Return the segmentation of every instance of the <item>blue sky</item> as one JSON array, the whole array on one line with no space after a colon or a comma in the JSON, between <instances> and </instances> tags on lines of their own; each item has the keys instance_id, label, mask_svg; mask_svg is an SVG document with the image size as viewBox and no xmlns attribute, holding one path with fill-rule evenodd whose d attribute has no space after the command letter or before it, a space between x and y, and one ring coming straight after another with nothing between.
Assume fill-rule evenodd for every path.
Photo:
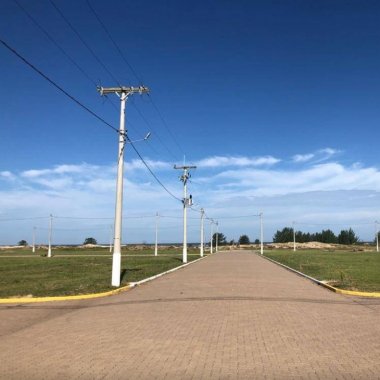
<instances>
[{"instance_id":1,"label":"blue sky","mask_svg":"<svg viewBox=\"0 0 380 380\"><path fill-rule=\"evenodd\" d=\"M270 241L275 230L297 221L301 230L340 229L352 226L364 240L372 239L375 220L380 220L379 203L380 178L378 152L380 110L377 103L380 86L379 18L380 4L376 1L165 1L89 1L134 71L123 60L85 1L52 1L109 71L104 70L62 18L50 1L5 0L0 3L0 37L76 98L114 126L119 122L117 98L104 99L96 92L96 85L113 86L119 82L126 85L146 84L151 90L151 97L134 95L127 104L127 128L132 139L142 138L149 130L153 135L148 143L139 143L137 147L158 176L173 193L180 197L182 188L172 164L184 161L198 165L189 187L197 207L204 207L208 215L220 220L220 229L232 240L244 232L253 239L258 237L258 218L227 218L264 212L266 237ZM39 227L41 243L46 240L47 219L8 220L52 215L111 219L55 219L55 242L80 242L89 234L107 242L114 210L115 168L117 152L117 135L68 99L1 45L0 50L1 85L0 142L0 215L1 223L0 244L14 243L23 238L30 240L32 225ZM124 221L125 242L153 241L154 213L175 217L161 220L163 241L181 241L181 206L158 186L131 149L127 146L124 216L147 216ZM199 214L190 212L190 241L198 240ZM31 20L21 8L25 10L84 71L85 76Z\"/></svg>"}]
</instances>

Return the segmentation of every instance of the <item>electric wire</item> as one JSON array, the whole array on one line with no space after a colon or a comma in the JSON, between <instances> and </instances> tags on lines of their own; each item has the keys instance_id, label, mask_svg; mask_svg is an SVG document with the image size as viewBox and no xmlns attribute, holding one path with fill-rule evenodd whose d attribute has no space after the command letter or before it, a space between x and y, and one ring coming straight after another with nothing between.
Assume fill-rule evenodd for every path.
<instances>
[{"instance_id":1,"label":"electric wire","mask_svg":"<svg viewBox=\"0 0 380 380\"><path fill-rule=\"evenodd\" d=\"M176 196L169 190L167 188L159 179L152 170L149 166L136 148L132 141L130 140L128 136L127 137L126 135L127 139L135 152L148 170L155 179L168 194L175 199L181 202L182 202L182 199L181 199Z\"/></svg>"},{"instance_id":2,"label":"electric wire","mask_svg":"<svg viewBox=\"0 0 380 380\"><path fill-rule=\"evenodd\" d=\"M36 27L42 31L45 35L56 47L82 74L85 78L91 82L96 88L97 86L96 81L84 70L82 66L80 66L54 38L32 15L29 11L18 2L18 0L13 0L17 5L26 15L33 23ZM116 105L106 96L104 97L114 109L118 112Z\"/></svg>"},{"instance_id":3,"label":"electric wire","mask_svg":"<svg viewBox=\"0 0 380 380\"><path fill-rule=\"evenodd\" d=\"M54 2L50 0L51 5L53 6L63 19L70 28L76 35L80 40L85 47L86 47L93 57L103 68L118 85L121 86L119 82L116 78L103 62L99 58L94 51L86 42L81 36L79 32L74 27L63 13ZM103 27L109 37L116 47L117 45L108 31L103 24L100 19L91 6L88 1L89 8L94 12L96 17L99 22ZM132 103L133 107L137 110L140 115L150 128L151 127L144 116L138 108ZM121 50L118 47L118 50L124 60L134 73L135 76L137 77L131 65L130 65L122 54ZM106 98L110 103L117 112L118 110L115 104L111 100L106 97ZM158 154L152 146L148 143L149 148L156 154ZM161 143L165 146L165 145L159 136L156 134L157 137ZM137 132L137 128L136 130L129 121L129 125ZM98 85L93 81L92 81L95 86ZM174 157L170 150L169 153ZM57 44L55 45L62 50Z\"/></svg>"},{"instance_id":4,"label":"electric wire","mask_svg":"<svg viewBox=\"0 0 380 380\"><path fill-rule=\"evenodd\" d=\"M78 105L87 112L89 113L108 127L120 135L119 130L106 121L101 117L70 94L35 66L27 60L13 48L0 38L0 42L10 51L41 76ZM175 199L182 202L182 200L169 191L165 185L159 179L141 155L127 135L126 138L129 142L133 149L140 159L159 185L170 195Z\"/></svg>"},{"instance_id":5,"label":"electric wire","mask_svg":"<svg viewBox=\"0 0 380 380\"><path fill-rule=\"evenodd\" d=\"M15 55L36 72L56 88L74 102L87 112L96 118L104 124L119 134L119 131L113 126L101 117L70 94L59 85L51 79L34 65L25 58L3 40L0 37L0 42L10 51Z\"/></svg>"},{"instance_id":6,"label":"electric wire","mask_svg":"<svg viewBox=\"0 0 380 380\"><path fill-rule=\"evenodd\" d=\"M89 1L90 0L86 0L86 2L89 8L99 23L102 27L104 31L113 44L115 48L125 63L129 68L133 74L137 79L140 85L142 85L142 80L141 80L132 66L128 61L121 50L116 42L113 38L112 36L98 14L92 6Z\"/></svg>"},{"instance_id":7,"label":"electric wire","mask_svg":"<svg viewBox=\"0 0 380 380\"><path fill-rule=\"evenodd\" d=\"M112 79L112 80L120 86L121 86L118 80L117 79L107 67L100 58L96 55L94 51L89 45L82 37L75 27L72 24L63 13L59 7L52 1L54 0L49 0L50 4L54 7L61 17L69 27L91 54L93 57L102 67L108 74Z\"/></svg>"},{"instance_id":8,"label":"electric wire","mask_svg":"<svg viewBox=\"0 0 380 380\"><path fill-rule=\"evenodd\" d=\"M91 4L89 0L86 0L87 5L106 34L111 41L116 50L119 54L127 66L140 84L143 82L139 76L136 71L126 58L119 46L114 39L105 24L101 19L99 15ZM159 117L164 126L171 137L183 155L185 155L183 150L178 141L170 129L161 113L159 109L153 100L149 93L148 98ZM157 133L156 135L160 142L174 159L177 159L172 152L168 148L164 142L161 139ZM132 104L137 111L146 123L149 125L146 119L141 113L137 107L132 103Z\"/></svg>"},{"instance_id":9,"label":"electric wire","mask_svg":"<svg viewBox=\"0 0 380 380\"><path fill-rule=\"evenodd\" d=\"M47 216L43 216L45 217L36 217L20 218L0 218L0 221L17 221L34 220L46 219L50 218Z\"/></svg>"},{"instance_id":10,"label":"electric wire","mask_svg":"<svg viewBox=\"0 0 380 380\"><path fill-rule=\"evenodd\" d=\"M90 77L86 71L65 51L45 28L42 27L26 8L21 5L18 1L19 0L13 0L17 5L26 15L34 24L37 27L42 31L45 35L61 52L68 59L94 86L98 86L94 79Z\"/></svg>"}]
</instances>

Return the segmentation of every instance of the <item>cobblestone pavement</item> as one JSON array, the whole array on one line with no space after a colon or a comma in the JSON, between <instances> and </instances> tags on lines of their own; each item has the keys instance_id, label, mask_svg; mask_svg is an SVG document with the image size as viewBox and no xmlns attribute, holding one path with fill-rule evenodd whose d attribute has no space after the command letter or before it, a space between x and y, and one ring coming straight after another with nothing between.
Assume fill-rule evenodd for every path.
<instances>
[{"instance_id":1,"label":"cobblestone pavement","mask_svg":"<svg viewBox=\"0 0 380 380\"><path fill-rule=\"evenodd\" d=\"M120 295L89 301L0 306L0 379L236 379L380 379L380 300L366 300L337 295L250 252L237 251L217 254Z\"/></svg>"}]
</instances>

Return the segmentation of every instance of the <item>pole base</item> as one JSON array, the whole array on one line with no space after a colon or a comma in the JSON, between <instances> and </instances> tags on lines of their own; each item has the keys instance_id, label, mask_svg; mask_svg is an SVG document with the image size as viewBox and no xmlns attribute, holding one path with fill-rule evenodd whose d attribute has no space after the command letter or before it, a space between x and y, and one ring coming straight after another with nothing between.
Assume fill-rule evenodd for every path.
<instances>
[{"instance_id":1,"label":"pole base","mask_svg":"<svg viewBox=\"0 0 380 380\"><path fill-rule=\"evenodd\" d=\"M121 263L121 253L119 252L115 252L113 253L112 268L112 278L111 285L115 287L120 287L120 283Z\"/></svg>"}]
</instances>

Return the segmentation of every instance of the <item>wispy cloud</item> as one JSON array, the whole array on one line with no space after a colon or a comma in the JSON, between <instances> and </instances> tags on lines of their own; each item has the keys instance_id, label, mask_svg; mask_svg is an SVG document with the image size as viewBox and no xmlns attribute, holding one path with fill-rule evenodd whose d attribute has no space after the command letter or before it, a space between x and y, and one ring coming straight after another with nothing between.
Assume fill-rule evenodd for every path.
<instances>
[{"instance_id":1,"label":"wispy cloud","mask_svg":"<svg viewBox=\"0 0 380 380\"><path fill-rule=\"evenodd\" d=\"M8 179L13 179L14 177L14 175L9 171L1 171L0 174L0 178L6 179L10 180Z\"/></svg>"},{"instance_id":2,"label":"wispy cloud","mask_svg":"<svg viewBox=\"0 0 380 380\"><path fill-rule=\"evenodd\" d=\"M229 167L234 166L238 167L255 166L271 166L280 162L281 160L272 156L256 157L246 157L224 156L214 156L212 157L208 157L198 161L196 165L201 168L210 168Z\"/></svg>"},{"instance_id":3,"label":"wispy cloud","mask_svg":"<svg viewBox=\"0 0 380 380\"><path fill-rule=\"evenodd\" d=\"M323 148L311 153L301 154L297 154L292 157L292 161L295 163L303 163L313 161L314 165L316 163L325 161L340 153L341 151L339 150L327 147L328 148Z\"/></svg>"},{"instance_id":4,"label":"wispy cloud","mask_svg":"<svg viewBox=\"0 0 380 380\"><path fill-rule=\"evenodd\" d=\"M204 207L210 217L242 215L264 211L267 229L281 228L288 219L300 220L312 215L308 220L315 222L357 220L380 219L380 214L376 216L380 194L380 169L359 164L345 165L338 162L323 162L315 163L315 159L329 156L335 158L339 151L329 148L299 156L298 161L307 165L291 165L286 161L271 156L257 157L217 156L204 158L196 163L198 168L193 174L194 180L187 185L196 205ZM6 171L0 172L0 178L4 179L0 188L0 217L59 215L108 217L114 213L116 169L115 165L95 165L81 163L77 165L59 165L49 168L32 169L17 173ZM150 176L141 162L133 160L126 162L124 207L125 215L154 215L156 211L168 210L168 214L181 215L181 203L169 196ZM149 164L172 193L181 198L182 186L170 164L163 161L147 160ZM143 239L148 230L138 221L129 226L128 239ZM249 223L242 220L237 223L222 222L228 234L243 233L239 228L251 228ZM19 241L22 237L18 228L3 229L3 235ZM173 241L172 230L167 226L162 235L168 241ZM179 235L173 240L180 241L180 223L174 219L173 224ZM197 227L193 230L189 227L191 239L198 239ZM131 231L138 231L134 236Z\"/></svg>"},{"instance_id":5,"label":"wispy cloud","mask_svg":"<svg viewBox=\"0 0 380 380\"><path fill-rule=\"evenodd\" d=\"M297 154L292 157L293 162L300 163L310 161L315 155L311 153L312 154Z\"/></svg>"}]
</instances>

